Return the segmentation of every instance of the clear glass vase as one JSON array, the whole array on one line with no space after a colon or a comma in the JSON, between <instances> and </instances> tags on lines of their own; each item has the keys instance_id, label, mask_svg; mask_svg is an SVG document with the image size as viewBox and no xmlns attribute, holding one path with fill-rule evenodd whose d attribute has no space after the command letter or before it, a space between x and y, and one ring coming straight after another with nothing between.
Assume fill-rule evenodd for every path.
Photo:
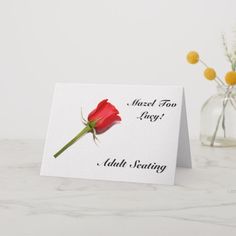
<instances>
[{"instance_id":1,"label":"clear glass vase","mask_svg":"<svg viewBox=\"0 0 236 236\"><path fill-rule=\"evenodd\" d=\"M217 94L210 97L203 105L201 111L201 121L200 140L203 145L221 147L225 147L236 146L236 87L223 87L219 86Z\"/></svg>"}]
</instances>

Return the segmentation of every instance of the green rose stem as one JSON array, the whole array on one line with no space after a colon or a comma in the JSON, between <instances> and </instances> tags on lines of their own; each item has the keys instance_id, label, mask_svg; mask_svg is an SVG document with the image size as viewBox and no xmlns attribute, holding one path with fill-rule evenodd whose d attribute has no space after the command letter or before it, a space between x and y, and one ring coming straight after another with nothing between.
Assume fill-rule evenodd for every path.
<instances>
[{"instance_id":1,"label":"green rose stem","mask_svg":"<svg viewBox=\"0 0 236 236\"><path fill-rule=\"evenodd\" d=\"M91 122L88 122L85 128L80 131L80 133L79 133L70 141L64 146L56 153L54 155L55 159L56 158L72 145L76 142L84 135L89 132L93 131L96 123L95 121Z\"/></svg>"}]
</instances>

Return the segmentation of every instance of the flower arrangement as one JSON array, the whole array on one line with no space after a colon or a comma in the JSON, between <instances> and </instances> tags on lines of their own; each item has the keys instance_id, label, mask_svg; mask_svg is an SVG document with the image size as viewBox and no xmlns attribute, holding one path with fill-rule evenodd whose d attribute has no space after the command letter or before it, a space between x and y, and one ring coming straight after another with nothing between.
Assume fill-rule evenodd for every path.
<instances>
[{"instance_id":1,"label":"flower arrangement","mask_svg":"<svg viewBox=\"0 0 236 236\"><path fill-rule=\"evenodd\" d=\"M209 81L215 81L216 83L223 93L222 103L220 105L220 112L216 111L216 110L211 112L218 113L218 117L216 118L216 122L212 121L215 125L215 128L211 131L210 140L206 145L215 146L216 139L219 131L219 127L222 127L223 133L223 139L227 139L226 130L226 109L230 109L233 108L235 112L234 117L236 117L236 100L234 92L235 92L236 84L236 50L230 51L228 47L224 35L222 38L226 56L229 62L231 67L229 71L225 73L224 79L220 78L214 68L208 66L202 59L196 51L190 51L187 55L186 59L190 64L194 64L201 63L205 68L203 72L203 76ZM236 144L236 136L235 138L235 146ZM224 146L223 144L218 146ZM230 108L226 108L230 106Z\"/></svg>"}]
</instances>

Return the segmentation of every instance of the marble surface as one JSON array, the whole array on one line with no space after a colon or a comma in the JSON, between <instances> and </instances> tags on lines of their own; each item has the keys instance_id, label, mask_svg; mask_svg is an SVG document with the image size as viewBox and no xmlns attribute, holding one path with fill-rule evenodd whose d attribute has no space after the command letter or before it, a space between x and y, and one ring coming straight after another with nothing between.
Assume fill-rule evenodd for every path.
<instances>
[{"instance_id":1,"label":"marble surface","mask_svg":"<svg viewBox=\"0 0 236 236\"><path fill-rule=\"evenodd\" d=\"M236 235L236 149L232 148L223 149L203 147L196 141L191 141L193 164L193 169L177 169L175 186L168 186L86 180L49 177L40 177L39 172L43 149L43 141L23 140L0 140L0 236L62 236L66 235L75 236L99 235L103 236L122 235L156 235L215 235Z\"/></svg>"}]
</instances>

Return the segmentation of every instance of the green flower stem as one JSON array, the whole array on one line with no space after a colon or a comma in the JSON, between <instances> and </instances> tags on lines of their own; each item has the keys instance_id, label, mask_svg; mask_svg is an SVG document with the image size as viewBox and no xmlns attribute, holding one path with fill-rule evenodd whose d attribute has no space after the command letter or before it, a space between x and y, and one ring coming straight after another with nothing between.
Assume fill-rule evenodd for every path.
<instances>
[{"instance_id":1,"label":"green flower stem","mask_svg":"<svg viewBox=\"0 0 236 236\"><path fill-rule=\"evenodd\" d=\"M227 90L228 91L226 91L223 103L223 106L222 111L219 117L218 118L216 126L214 133L212 137L211 144L209 145L214 146L215 141L217 133L219 128L220 122L223 116L223 122L225 122L224 118L225 110L229 100L230 100L230 96L232 91L232 87L231 90L229 86ZM225 124L222 124L224 131L224 135L225 133Z\"/></svg>"},{"instance_id":2,"label":"green flower stem","mask_svg":"<svg viewBox=\"0 0 236 236\"><path fill-rule=\"evenodd\" d=\"M55 159L56 158L61 154L68 148L81 138L82 136L91 131L92 131L93 127L89 124L87 124L87 126L83 129L81 130L79 134L78 134L70 141L64 146L55 154L54 155Z\"/></svg>"}]
</instances>

